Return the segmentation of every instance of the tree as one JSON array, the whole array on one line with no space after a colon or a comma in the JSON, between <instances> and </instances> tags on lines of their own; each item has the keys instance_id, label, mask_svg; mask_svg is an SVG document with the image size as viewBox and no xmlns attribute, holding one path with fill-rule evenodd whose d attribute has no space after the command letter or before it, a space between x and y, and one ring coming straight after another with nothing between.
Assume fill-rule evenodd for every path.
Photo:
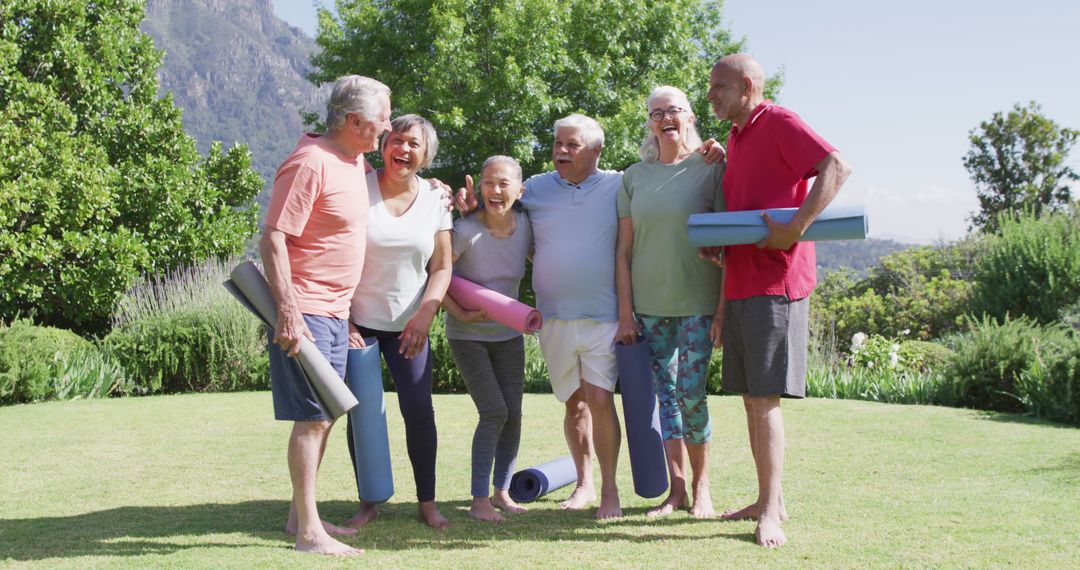
<instances>
[{"instance_id":1,"label":"tree","mask_svg":"<svg viewBox=\"0 0 1080 570\"><path fill-rule=\"evenodd\" d=\"M726 138L727 126L715 124L705 96L711 64L719 56L738 51L743 45L721 27L721 2L717 0L573 0L559 3L545 0L337 0L335 12L320 10L317 42L323 50L312 59L318 70L310 78L316 82L331 81L342 74L359 73L380 79L392 88L395 110L421 114L433 121L440 137L440 151L432 174L454 181L477 170L487 155L504 154L518 158L527 174L550 168L551 127L555 119L580 111L598 119L606 131L603 167L621 169L637 161L637 149L646 131L644 99L653 87L668 83L687 91L703 134ZM770 82L770 92L780 84L778 78Z\"/></svg>"},{"instance_id":2,"label":"tree","mask_svg":"<svg viewBox=\"0 0 1080 570\"><path fill-rule=\"evenodd\" d=\"M241 252L255 230L257 211L249 206L262 184L251 168L246 147L235 147L226 152L216 145L204 160L182 128L181 115L169 97L158 99L155 72L162 58L138 26L143 17L143 2L136 0L8 0L0 5L0 280L0 320L29 315L44 323L94 333L105 328L119 295L143 272L164 272L184 263Z\"/></svg>"},{"instance_id":3,"label":"tree","mask_svg":"<svg viewBox=\"0 0 1080 570\"><path fill-rule=\"evenodd\" d=\"M980 211L971 217L972 227L994 232L998 227L998 214L1005 212L1018 212L1029 208L1037 217L1045 210L1056 210L1068 205L1071 201L1070 182L1080 180L1078 174L1065 163L1080 131L1061 127L1041 113L1041 106L1031 101L1026 108L1016 104L1008 114L995 113L990 121L982 122L978 128L969 132L971 147L963 161L976 187L980 203Z\"/></svg>"}]
</instances>

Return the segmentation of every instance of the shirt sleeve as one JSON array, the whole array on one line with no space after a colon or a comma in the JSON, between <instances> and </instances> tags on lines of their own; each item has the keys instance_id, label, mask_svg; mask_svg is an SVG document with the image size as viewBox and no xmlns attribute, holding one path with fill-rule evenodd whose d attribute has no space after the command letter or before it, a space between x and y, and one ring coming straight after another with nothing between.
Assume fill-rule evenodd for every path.
<instances>
[{"instance_id":1,"label":"shirt sleeve","mask_svg":"<svg viewBox=\"0 0 1080 570\"><path fill-rule=\"evenodd\" d=\"M321 187L321 177L309 168L298 164L283 166L276 175L265 222L266 226L274 228L294 237L301 235L310 217Z\"/></svg>"},{"instance_id":2,"label":"shirt sleeve","mask_svg":"<svg viewBox=\"0 0 1080 570\"><path fill-rule=\"evenodd\" d=\"M617 209L617 217L620 219L631 217L631 206L632 192L630 184L630 176L624 173L621 183L621 187L617 195L616 203Z\"/></svg>"},{"instance_id":3,"label":"shirt sleeve","mask_svg":"<svg viewBox=\"0 0 1080 570\"><path fill-rule=\"evenodd\" d=\"M452 254L453 258L457 259L468 249L470 238L469 232L466 231L466 223L465 219L460 219L457 223L453 224L452 233L451 232Z\"/></svg>"},{"instance_id":4,"label":"shirt sleeve","mask_svg":"<svg viewBox=\"0 0 1080 570\"><path fill-rule=\"evenodd\" d=\"M806 124L798 115L789 111L780 118L781 122L780 136L778 137L780 152L782 157L793 173L801 178L809 178L818 175L815 165L836 149Z\"/></svg>"}]
</instances>

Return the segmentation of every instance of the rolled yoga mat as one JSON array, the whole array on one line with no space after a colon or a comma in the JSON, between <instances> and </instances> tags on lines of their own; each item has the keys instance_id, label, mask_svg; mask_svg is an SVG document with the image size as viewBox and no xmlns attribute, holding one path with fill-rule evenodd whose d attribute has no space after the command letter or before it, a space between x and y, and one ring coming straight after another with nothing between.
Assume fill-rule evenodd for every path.
<instances>
[{"instance_id":1,"label":"rolled yoga mat","mask_svg":"<svg viewBox=\"0 0 1080 570\"><path fill-rule=\"evenodd\" d=\"M659 416L659 409L653 386L650 349L646 337L640 336L634 345L616 344L615 352L630 461L635 493L644 498L658 497L668 489L668 473Z\"/></svg>"},{"instance_id":2,"label":"rolled yoga mat","mask_svg":"<svg viewBox=\"0 0 1080 570\"><path fill-rule=\"evenodd\" d=\"M786 223L790 221L796 212L796 207L775 209L695 214L689 216L688 232L690 243L696 247L735 245L757 243L768 235L767 226L761 216L763 212L768 212L774 220ZM826 208L809 226L799 241L820 241L865 239L868 232L868 222L863 206L839 206Z\"/></svg>"},{"instance_id":3,"label":"rolled yoga mat","mask_svg":"<svg viewBox=\"0 0 1080 570\"><path fill-rule=\"evenodd\" d=\"M523 333L533 333L541 329L543 322L542 314L536 309L516 300L457 276L453 276L447 292L463 308L470 310L484 310L494 320L510 328Z\"/></svg>"},{"instance_id":4,"label":"rolled yoga mat","mask_svg":"<svg viewBox=\"0 0 1080 570\"><path fill-rule=\"evenodd\" d=\"M378 343L373 339L365 339L367 346L363 348L350 348L348 352L346 375L346 384L360 404L349 411L355 455L356 476L359 496L362 500L377 504L385 502L393 496L394 488L386 418L386 413Z\"/></svg>"},{"instance_id":5,"label":"rolled yoga mat","mask_svg":"<svg viewBox=\"0 0 1080 570\"><path fill-rule=\"evenodd\" d=\"M322 409L333 419L337 419L356 406L358 402L336 371L314 344L305 337L301 337L297 360ZM247 261L234 268L224 286L247 308L268 326L274 328L277 318L277 308L268 284L259 269L251 262Z\"/></svg>"},{"instance_id":6,"label":"rolled yoga mat","mask_svg":"<svg viewBox=\"0 0 1080 570\"><path fill-rule=\"evenodd\" d=\"M509 494L514 501L523 503L534 501L550 492L573 483L577 482L576 468L571 456L565 456L537 466L519 471L512 476L509 489Z\"/></svg>"}]
</instances>

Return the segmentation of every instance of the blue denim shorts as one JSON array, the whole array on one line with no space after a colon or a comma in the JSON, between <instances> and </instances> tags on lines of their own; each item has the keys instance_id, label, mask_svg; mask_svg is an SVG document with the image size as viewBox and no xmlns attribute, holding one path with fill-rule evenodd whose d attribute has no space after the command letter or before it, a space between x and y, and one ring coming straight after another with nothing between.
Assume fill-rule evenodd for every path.
<instances>
[{"instance_id":1,"label":"blue denim shorts","mask_svg":"<svg viewBox=\"0 0 1080 570\"><path fill-rule=\"evenodd\" d=\"M268 334L271 385L274 407L275 419L286 421L329 421L330 417L321 406L312 388L304 375L296 358L289 358L273 340L274 333L271 329ZM309 315L304 314L303 318L315 339L314 343L327 359L343 381L345 372L348 349L348 321L332 317Z\"/></svg>"}]
</instances>

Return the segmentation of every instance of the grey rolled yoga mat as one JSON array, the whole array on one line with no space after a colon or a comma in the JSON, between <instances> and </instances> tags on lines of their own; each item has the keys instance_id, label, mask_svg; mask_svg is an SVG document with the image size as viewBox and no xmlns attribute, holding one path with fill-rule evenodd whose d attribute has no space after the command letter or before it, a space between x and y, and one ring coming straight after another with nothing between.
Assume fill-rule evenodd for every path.
<instances>
[{"instance_id":1,"label":"grey rolled yoga mat","mask_svg":"<svg viewBox=\"0 0 1080 570\"><path fill-rule=\"evenodd\" d=\"M522 503L534 501L552 491L577 482L576 468L571 456L565 456L536 466L519 471L512 476L509 489L509 494L514 501Z\"/></svg>"},{"instance_id":2,"label":"grey rolled yoga mat","mask_svg":"<svg viewBox=\"0 0 1080 570\"><path fill-rule=\"evenodd\" d=\"M628 448L635 493L643 498L654 498L664 493L668 487L668 473L659 416L659 408L653 385L650 348L645 337L639 335L637 343L630 345L616 344L615 351Z\"/></svg>"},{"instance_id":3,"label":"grey rolled yoga mat","mask_svg":"<svg viewBox=\"0 0 1080 570\"><path fill-rule=\"evenodd\" d=\"M334 420L343 415L359 403L328 361L314 344L306 338L302 336L297 360L321 407ZM254 263L247 261L234 268L230 274L230 279L223 284L240 302L268 326L274 327L277 320L277 308L266 280Z\"/></svg>"},{"instance_id":4,"label":"grey rolled yoga mat","mask_svg":"<svg viewBox=\"0 0 1080 570\"><path fill-rule=\"evenodd\" d=\"M349 413L352 431L358 492L360 498L371 503L382 503L390 499L394 493L393 477L389 447L384 395L378 343L373 339L365 339L366 348L349 348L345 381L359 402Z\"/></svg>"},{"instance_id":5,"label":"grey rolled yoga mat","mask_svg":"<svg viewBox=\"0 0 1080 570\"><path fill-rule=\"evenodd\" d=\"M779 208L775 209L695 214L688 217L688 232L690 243L696 247L735 245L758 243L768 235L768 228L761 216L766 211L776 221L788 223L796 212L797 208ZM863 206L837 206L826 208L807 229L799 241L817 241L865 239L868 231L868 222Z\"/></svg>"}]
</instances>

